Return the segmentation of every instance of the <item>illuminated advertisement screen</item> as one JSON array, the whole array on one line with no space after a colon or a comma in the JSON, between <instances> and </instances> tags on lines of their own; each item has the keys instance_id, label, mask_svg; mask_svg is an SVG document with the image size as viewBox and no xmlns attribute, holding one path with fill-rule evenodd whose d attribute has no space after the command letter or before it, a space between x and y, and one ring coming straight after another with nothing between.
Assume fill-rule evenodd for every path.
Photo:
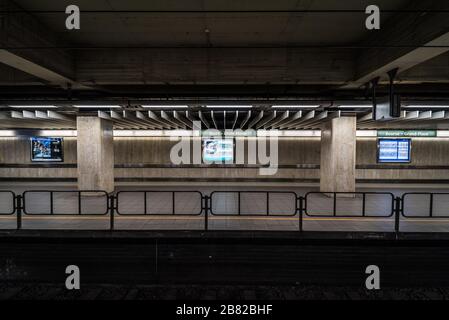
<instances>
[{"instance_id":1,"label":"illuminated advertisement screen","mask_svg":"<svg viewBox=\"0 0 449 320\"><path fill-rule=\"evenodd\" d=\"M210 163L224 163L222 162L232 163L234 160L234 143L233 139L216 139L210 138L212 139L203 139L203 161Z\"/></svg>"},{"instance_id":2,"label":"illuminated advertisement screen","mask_svg":"<svg viewBox=\"0 0 449 320\"><path fill-rule=\"evenodd\" d=\"M378 162L385 163L409 163L411 160L411 139L378 139Z\"/></svg>"},{"instance_id":3,"label":"illuminated advertisement screen","mask_svg":"<svg viewBox=\"0 0 449 320\"><path fill-rule=\"evenodd\" d=\"M62 148L63 138L43 137L31 137L31 161L48 162L63 162L63 150Z\"/></svg>"}]
</instances>

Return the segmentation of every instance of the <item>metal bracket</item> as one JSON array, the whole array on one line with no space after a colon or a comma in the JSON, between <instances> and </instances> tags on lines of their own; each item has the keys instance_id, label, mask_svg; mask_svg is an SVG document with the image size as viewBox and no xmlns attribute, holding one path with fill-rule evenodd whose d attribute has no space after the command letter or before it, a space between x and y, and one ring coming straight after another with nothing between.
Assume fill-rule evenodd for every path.
<instances>
[{"instance_id":1,"label":"metal bracket","mask_svg":"<svg viewBox=\"0 0 449 320\"><path fill-rule=\"evenodd\" d=\"M370 81L371 87L372 99L373 109L372 107L373 113L373 119L376 119L376 113L377 107L376 109L377 103L377 95L376 97L378 82L379 84L380 77L376 77Z\"/></svg>"},{"instance_id":2,"label":"metal bracket","mask_svg":"<svg viewBox=\"0 0 449 320\"><path fill-rule=\"evenodd\" d=\"M389 86L390 116L393 117L400 117L401 106L400 105L400 101L396 101L396 98L394 90L394 81L398 72L398 67L387 72L389 79Z\"/></svg>"}]
</instances>

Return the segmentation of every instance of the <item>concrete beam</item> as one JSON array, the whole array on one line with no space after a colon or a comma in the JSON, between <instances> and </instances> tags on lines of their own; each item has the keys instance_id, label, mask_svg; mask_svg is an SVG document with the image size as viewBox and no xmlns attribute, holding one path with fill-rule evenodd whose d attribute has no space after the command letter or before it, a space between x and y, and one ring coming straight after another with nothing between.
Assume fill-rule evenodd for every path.
<instances>
[{"instance_id":1,"label":"concrete beam","mask_svg":"<svg viewBox=\"0 0 449 320\"><path fill-rule=\"evenodd\" d=\"M381 26L381 30L370 32L370 37L363 41L360 45L367 47L359 55L357 59L356 71L354 79L345 86L345 88L353 88L360 87L374 78L384 76L390 70L397 68L402 72L444 53L449 51L449 16L447 12L449 5L449 1L429 1L415 0L405 9L410 10L435 10L424 14L412 12L404 13L398 13ZM438 10L446 10L446 12L438 12Z\"/></svg>"},{"instance_id":2,"label":"concrete beam","mask_svg":"<svg viewBox=\"0 0 449 320\"><path fill-rule=\"evenodd\" d=\"M0 0L0 11L15 11L15 14L0 13L0 57L0 62L34 76L42 80L47 83L64 87L68 85L77 86L74 80L75 70L74 60L73 56L66 51L58 49L36 49L44 47L47 48L56 47L58 42L55 36L33 16L24 11L10 0ZM16 13L22 11L24 13Z\"/></svg>"},{"instance_id":3,"label":"concrete beam","mask_svg":"<svg viewBox=\"0 0 449 320\"><path fill-rule=\"evenodd\" d=\"M400 74L398 78L399 83L404 84L410 84L433 83L449 83L449 53L447 52L441 55L423 63Z\"/></svg>"},{"instance_id":4,"label":"concrete beam","mask_svg":"<svg viewBox=\"0 0 449 320\"><path fill-rule=\"evenodd\" d=\"M64 87L75 84L73 80L66 77L60 74L38 64L32 61L26 59L16 54L6 50L0 48L0 62L19 70L34 76L47 82Z\"/></svg>"}]
</instances>

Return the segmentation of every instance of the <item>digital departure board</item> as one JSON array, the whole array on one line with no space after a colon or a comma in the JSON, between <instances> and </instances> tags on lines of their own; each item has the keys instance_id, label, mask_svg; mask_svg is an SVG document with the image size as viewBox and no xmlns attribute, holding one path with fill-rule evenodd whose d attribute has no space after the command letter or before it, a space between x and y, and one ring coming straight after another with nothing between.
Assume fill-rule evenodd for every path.
<instances>
[{"instance_id":1,"label":"digital departure board","mask_svg":"<svg viewBox=\"0 0 449 320\"><path fill-rule=\"evenodd\" d=\"M409 163L411 160L411 139L378 139L378 162L383 163Z\"/></svg>"}]
</instances>

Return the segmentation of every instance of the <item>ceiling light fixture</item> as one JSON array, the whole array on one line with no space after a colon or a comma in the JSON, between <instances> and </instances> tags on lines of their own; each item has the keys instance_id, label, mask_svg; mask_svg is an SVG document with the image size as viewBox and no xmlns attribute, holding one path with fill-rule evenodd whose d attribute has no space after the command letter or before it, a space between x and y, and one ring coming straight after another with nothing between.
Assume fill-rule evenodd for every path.
<instances>
[{"instance_id":1,"label":"ceiling light fixture","mask_svg":"<svg viewBox=\"0 0 449 320\"><path fill-rule=\"evenodd\" d=\"M427 109L431 108L438 109L445 109L449 108L449 105L404 105L401 107L410 108L418 108Z\"/></svg>"},{"instance_id":2,"label":"ceiling light fixture","mask_svg":"<svg viewBox=\"0 0 449 320\"><path fill-rule=\"evenodd\" d=\"M224 109L222 108L228 109L247 108L245 109L252 108L252 105L208 105L205 107L210 108L219 108Z\"/></svg>"},{"instance_id":3,"label":"ceiling light fixture","mask_svg":"<svg viewBox=\"0 0 449 320\"><path fill-rule=\"evenodd\" d=\"M83 108L96 109L103 108L101 109L117 108L121 108L121 106L117 105L74 105L73 107L81 109Z\"/></svg>"},{"instance_id":4,"label":"ceiling light fixture","mask_svg":"<svg viewBox=\"0 0 449 320\"><path fill-rule=\"evenodd\" d=\"M321 106L319 105L273 105L272 108L292 109L298 109L313 108L317 108Z\"/></svg>"},{"instance_id":5,"label":"ceiling light fixture","mask_svg":"<svg viewBox=\"0 0 449 320\"><path fill-rule=\"evenodd\" d=\"M372 105L339 105L335 107L342 108L349 108L354 109L367 108L371 108L374 106Z\"/></svg>"},{"instance_id":6,"label":"ceiling light fixture","mask_svg":"<svg viewBox=\"0 0 449 320\"><path fill-rule=\"evenodd\" d=\"M46 109L57 108L57 106L53 105L10 105L8 106L12 108L27 109Z\"/></svg>"},{"instance_id":7,"label":"ceiling light fixture","mask_svg":"<svg viewBox=\"0 0 449 320\"><path fill-rule=\"evenodd\" d=\"M187 108L190 106L184 105L142 105L143 108L147 108L162 109L172 109L183 108Z\"/></svg>"}]
</instances>

